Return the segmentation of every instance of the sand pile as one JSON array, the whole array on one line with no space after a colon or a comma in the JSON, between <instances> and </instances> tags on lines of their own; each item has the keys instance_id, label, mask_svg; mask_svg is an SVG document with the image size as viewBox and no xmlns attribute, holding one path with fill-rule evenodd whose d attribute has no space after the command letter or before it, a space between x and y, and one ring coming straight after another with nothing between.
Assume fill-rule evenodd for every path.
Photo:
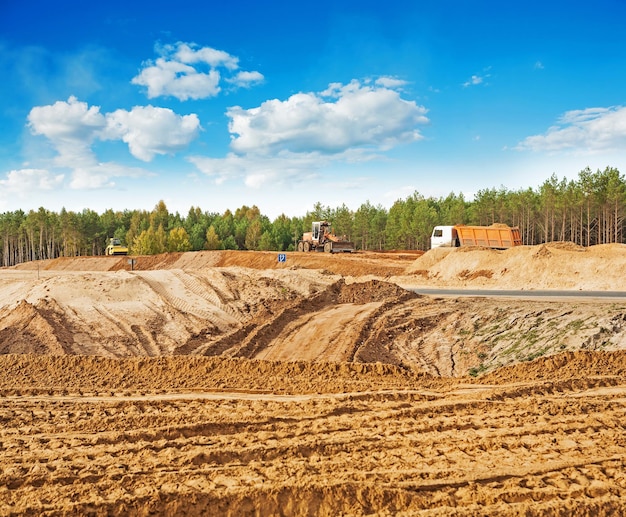
<instances>
[{"instance_id":1,"label":"sand pile","mask_svg":"<svg viewBox=\"0 0 626 517\"><path fill-rule=\"evenodd\" d=\"M439 249L431 250L416 260L406 269L406 273L416 277L414 281L421 285L455 287L476 287L506 289L572 289L626 291L626 245L616 244L594 246L589 248L583 248L573 243L562 243L558 242L535 246L521 246L505 250L492 250L478 247Z\"/></svg>"},{"instance_id":2,"label":"sand pile","mask_svg":"<svg viewBox=\"0 0 626 517\"><path fill-rule=\"evenodd\" d=\"M210 357L172 357L112 359L100 357L68 356L1 355L0 366L3 372L0 382L0 392L4 396L20 394L68 394L70 390L103 395L113 392L123 391L136 393L143 392L159 393L163 391L229 391L263 393L341 393L356 391L366 391L370 385L383 386L387 389L399 389L430 377L423 372L412 371L385 364L286 362L278 362Z\"/></svg>"},{"instance_id":3,"label":"sand pile","mask_svg":"<svg viewBox=\"0 0 626 517\"><path fill-rule=\"evenodd\" d=\"M289 254L287 266L277 261L274 253L230 252L176 253L136 259L145 269L117 271L115 265L126 264L126 258L101 257L58 259L39 269L15 268L0 270L0 353L66 354L111 357L193 355L237 357L275 361L378 362L423 370L434 376L453 377L479 375L499 367L567 351L583 350L617 350L626 348L626 309L616 303L519 301L509 300L420 298L398 286L420 285L430 287L551 288L560 277L564 285L575 277L579 285L620 287L624 271L623 246L598 246L587 250L568 243L553 243L535 247L525 246L503 252L478 248L435 249L415 259L415 254L357 254L353 255ZM413 274L376 276L372 272L396 268L400 264ZM364 274L344 277L326 269L331 266ZM299 261L308 261L315 269L292 264Z\"/></svg>"}]
</instances>

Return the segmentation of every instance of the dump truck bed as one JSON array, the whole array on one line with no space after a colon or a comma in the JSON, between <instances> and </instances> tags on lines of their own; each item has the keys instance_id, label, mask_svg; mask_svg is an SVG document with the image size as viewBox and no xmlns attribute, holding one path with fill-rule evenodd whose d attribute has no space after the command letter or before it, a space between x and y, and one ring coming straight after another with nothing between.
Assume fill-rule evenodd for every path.
<instances>
[{"instance_id":1,"label":"dump truck bed","mask_svg":"<svg viewBox=\"0 0 626 517\"><path fill-rule=\"evenodd\" d=\"M479 246L503 249L514 247L522 244L519 228L515 227L481 226L469 226L459 225L455 227L461 246Z\"/></svg>"}]
</instances>

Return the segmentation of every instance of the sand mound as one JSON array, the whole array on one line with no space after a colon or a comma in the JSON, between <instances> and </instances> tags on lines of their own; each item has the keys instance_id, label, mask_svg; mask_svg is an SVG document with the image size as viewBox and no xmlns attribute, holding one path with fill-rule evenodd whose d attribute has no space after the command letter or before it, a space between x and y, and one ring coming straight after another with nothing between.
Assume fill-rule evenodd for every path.
<instances>
[{"instance_id":1,"label":"sand mound","mask_svg":"<svg viewBox=\"0 0 626 517\"><path fill-rule=\"evenodd\" d=\"M569 289L626 291L626 245L614 244L583 248L573 243L563 242L552 242L537 246L521 246L502 251L483 249L477 247L438 249L431 250L413 262L406 270L406 285L418 285L428 287L476 287L500 289ZM481 275L471 275L475 271L482 271Z\"/></svg>"},{"instance_id":2,"label":"sand mound","mask_svg":"<svg viewBox=\"0 0 626 517\"><path fill-rule=\"evenodd\" d=\"M393 390L429 377L424 373L410 371L386 364L331 363L299 361L291 362L258 361L239 358L195 357L171 357L110 359L102 357L35 355L0 355L0 367L4 373L0 380L0 389L3 396L19 393L53 393L86 392L103 394L111 391L152 392L179 390L211 391L222 390L268 393L335 393L367 390L369 385L379 385Z\"/></svg>"},{"instance_id":3,"label":"sand mound","mask_svg":"<svg viewBox=\"0 0 626 517\"><path fill-rule=\"evenodd\" d=\"M623 351L613 352L602 352L577 351L561 353L550 357L536 359L533 361L500 368L493 372L481 377L481 382L490 383L503 383L545 380L553 381L607 376L616 377L623 377L626 373L626 355Z\"/></svg>"},{"instance_id":4,"label":"sand mound","mask_svg":"<svg viewBox=\"0 0 626 517\"><path fill-rule=\"evenodd\" d=\"M581 252L587 252L587 248L584 247L569 241L551 241L553 242L548 242L544 245L550 248L554 248L563 250Z\"/></svg>"}]
</instances>

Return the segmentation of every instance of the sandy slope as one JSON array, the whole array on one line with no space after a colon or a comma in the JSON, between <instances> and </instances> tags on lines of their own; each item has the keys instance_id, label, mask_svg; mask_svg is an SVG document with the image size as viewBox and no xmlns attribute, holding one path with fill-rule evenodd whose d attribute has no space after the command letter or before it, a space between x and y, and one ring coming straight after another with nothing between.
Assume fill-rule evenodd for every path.
<instances>
[{"instance_id":1,"label":"sandy slope","mask_svg":"<svg viewBox=\"0 0 626 517\"><path fill-rule=\"evenodd\" d=\"M287 264L278 263L276 253L208 252L139 257L132 272L126 258L103 257L60 259L0 271L0 515L575 515L616 515L626 513L626 447L623 418L626 407L626 304L611 302L545 302L420 297L398 286L626 290L626 247L613 245L582 249L567 242L501 251L479 249L434 250L425 254L367 253L348 255L288 254Z\"/></svg>"},{"instance_id":2,"label":"sandy slope","mask_svg":"<svg viewBox=\"0 0 626 517\"><path fill-rule=\"evenodd\" d=\"M0 353L76 354L112 357L178 355L219 355L288 360L381 362L418 367L436 375L459 376L567 350L625 348L623 304L588 302L539 302L474 299L436 299L413 296L397 286L545 289L549 288L626 290L626 247L620 245L579 248L570 243L554 243L549 245L500 251L481 249L432 250L425 254L373 253L338 255L290 253L286 264L278 263L276 253L228 252L206 252L139 257L132 272L125 258L97 257L65 259L0 270Z\"/></svg>"}]
</instances>

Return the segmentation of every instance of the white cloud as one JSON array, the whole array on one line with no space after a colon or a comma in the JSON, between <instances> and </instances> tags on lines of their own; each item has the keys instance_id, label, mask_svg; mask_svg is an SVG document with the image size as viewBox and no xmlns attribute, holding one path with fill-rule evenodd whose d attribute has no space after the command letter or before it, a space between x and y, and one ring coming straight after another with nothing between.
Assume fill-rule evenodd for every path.
<instances>
[{"instance_id":1,"label":"white cloud","mask_svg":"<svg viewBox=\"0 0 626 517\"><path fill-rule=\"evenodd\" d=\"M106 115L107 125L106 137L112 139L119 138L128 144L130 152L137 158L146 161L152 160L155 155L172 154L187 147L191 141L197 137L200 129L200 124L197 115L193 114L181 116L166 108L149 106L135 107L130 111L120 109Z\"/></svg>"},{"instance_id":2,"label":"white cloud","mask_svg":"<svg viewBox=\"0 0 626 517\"><path fill-rule=\"evenodd\" d=\"M196 114L180 116L169 109L150 106L136 106L131 111L119 110L103 115L97 106L88 107L87 103L78 101L75 97L70 97L67 102L59 101L53 105L34 107L28 117L31 130L33 134L46 136L57 150L59 155L56 160L57 165L72 167L91 167L98 163L90 147L96 138L103 140L121 140L128 144L131 153L140 160L149 161L157 154L170 154L185 148L198 134L200 127L199 119Z\"/></svg>"},{"instance_id":3,"label":"white cloud","mask_svg":"<svg viewBox=\"0 0 626 517\"><path fill-rule=\"evenodd\" d=\"M550 127L544 134L530 136L526 138L516 146L515 150L548 151L574 150L578 152L594 152L623 149L626 145L626 107L619 106L606 108L591 108L566 112L559 120L557 125Z\"/></svg>"},{"instance_id":4,"label":"white cloud","mask_svg":"<svg viewBox=\"0 0 626 517\"><path fill-rule=\"evenodd\" d=\"M199 73L193 67L177 61L167 61L159 57L154 65L144 68L139 75L132 79L132 83L147 87L149 98L164 96L172 96L181 100L198 99L216 96L222 90L219 86L220 76L219 71L211 70L207 73Z\"/></svg>"},{"instance_id":5,"label":"white cloud","mask_svg":"<svg viewBox=\"0 0 626 517\"><path fill-rule=\"evenodd\" d=\"M229 180L243 180L245 185L251 188L297 182L318 177L323 169L338 163L359 163L384 157L383 151L404 142L412 142L423 138L416 127L428 123L425 108L412 101L402 99L398 92L388 87L364 85L356 80L347 85L332 83L324 92L295 94L284 101L275 99L264 102L261 106L246 110L240 107L232 107L226 113L230 117L231 147L233 151L223 159L195 156L188 158L201 172L211 177L219 184ZM383 80L382 83L400 87L405 83Z\"/></svg>"},{"instance_id":6,"label":"white cloud","mask_svg":"<svg viewBox=\"0 0 626 517\"><path fill-rule=\"evenodd\" d=\"M8 172L5 180L0 180L0 185L3 191L21 193L25 193L42 190L51 190L58 187L62 184L64 178L64 174L53 174L47 170L41 169L21 169Z\"/></svg>"},{"instance_id":7,"label":"white cloud","mask_svg":"<svg viewBox=\"0 0 626 517\"><path fill-rule=\"evenodd\" d=\"M217 96L221 90L220 82L224 73L228 74L239 70L238 59L225 52L209 47L199 47L194 44L179 42L174 45L155 46L155 51L161 55L154 61L146 61L142 70L131 82L138 85L147 87L148 97L171 96L183 101L190 99L201 99ZM242 87L248 87L263 80L263 75L259 72L239 71L232 76L225 77L226 81L236 86Z\"/></svg>"},{"instance_id":8,"label":"white cloud","mask_svg":"<svg viewBox=\"0 0 626 517\"><path fill-rule=\"evenodd\" d=\"M75 96L70 96L67 102L59 101L52 105L34 107L29 114L28 118L30 127L34 133L43 135L54 141L91 141L106 124L104 117L97 106L88 107L87 103L78 101Z\"/></svg>"},{"instance_id":9,"label":"white cloud","mask_svg":"<svg viewBox=\"0 0 626 517\"><path fill-rule=\"evenodd\" d=\"M543 70L545 68L542 62L540 61L536 61L534 65L534 68L538 70Z\"/></svg>"},{"instance_id":10,"label":"white cloud","mask_svg":"<svg viewBox=\"0 0 626 517\"><path fill-rule=\"evenodd\" d=\"M71 96L67 102L59 101L51 105L34 107L27 118L32 134L45 136L56 150L58 154L49 165L64 173L54 173L44 169L25 169L10 172L1 184L7 189L30 190L60 187L67 169L71 172L70 189L86 189L109 188L115 186L114 177L135 177L148 174L145 170L121 165L110 162L100 163L92 149L95 140L120 140L128 144L131 155L148 162L157 154L170 154L185 148L197 136L200 129L199 118L194 114L181 116L168 109L149 106L134 108L130 111L118 110L112 113L102 114L97 106L90 106Z\"/></svg>"},{"instance_id":11,"label":"white cloud","mask_svg":"<svg viewBox=\"0 0 626 517\"><path fill-rule=\"evenodd\" d=\"M261 83L264 79L264 76L258 72L248 72L242 71L238 73L232 78L227 79L228 82L235 85L239 87L248 88L255 84Z\"/></svg>"},{"instance_id":12,"label":"white cloud","mask_svg":"<svg viewBox=\"0 0 626 517\"><path fill-rule=\"evenodd\" d=\"M381 77L376 79L375 84L387 88L398 89L406 85L407 81L391 77Z\"/></svg>"},{"instance_id":13,"label":"white cloud","mask_svg":"<svg viewBox=\"0 0 626 517\"><path fill-rule=\"evenodd\" d=\"M488 66L483 69L481 74L472 75L470 79L463 83L463 87L465 88L482 84L486 86L488 83L484 82L491 76L490 72L492 68L491 66Z\"/></svg>"},{"instance_id":14,"label":"white cloud","mask_svg":"<svg viewBox=\"0 0 626 517\"><path fill-rule=\"evenodd\" d=\"M213 67L224 67L230 70L234 70L238 69L238 58L232 56L226 52L207 47L198 48L197 45L180 42L175 45L167 45L156 48L164 55L172 55L177 60L183 63L205 63Z\"/></svg>"},{"instance_id":15,"label":"white cloud","mask_svg":"<svg viewBox=\"0 0 626 517\"><path fill-rule=\"evenodd\" d=\"M255 108L246 109L236 106L229 109L226 114L230 117L229 129L232 135L231 147L237 153L265 155L286 151L294 153L304 153L315 152L337 154L352 148L365 147L373 149L386 149L403 142L415 141L422 138L416 126L428 123L425 108L412 101L402 99L397 91L386 87L364 86L356 80L346 85L334 83L322 93L298 93L283 101L275 99L267 101Z\"/></svg>"},{"instance_id":16,"label":"white cloud","mask_svg":"<svg viewBox=\"0 0 626 517\"><path fill-rule=\"evenodd\" d=\"M469 80L464 83L463 84L464 87L467 87L480 84L483 83L484 79L483 77L476 75L472 75L472 76Z\"/></svg>"},{"instance_id":17,"label":"white cloud","mask_svg":"<svg viewBox=\"0 0 626 517\"><path fill-rule=\"evenodd\" d=\"M128 167L115 163L108 162L104 163L99 163L92 167L73 169L72 178L69 186L73 189L90 189L113 188L116 184L113 178L120 177L131 177L136 178L150 176L152 174L140 168Z\"/></svg>"},{"instance_id":18,"label":"white cloud","mask_svg":"<svg viewBox=\"0 0 626 517\"><path fill-rule=\"evenodd\" d=\"M225 158L219 159L200 156L193 156L188 159L203 173L213 178L216 184L222 184L228 180L243 179L245 184L252 188L258 188L269 183L276 184L289 183L317 176L320 168L330 162L329 157L314 153L304 154L298 154L283 152L276 156L268 156L260 159L256 156L241 156L230 152Z\"/></svg>"},{"instance_id":19,"label":"white cloud","mask_svg":"<svg viewBox=\"0 0 626 517\"><path fill-rule=\"evenodd\" d=\"M90 149L92 143L106 125L105 117L96 106L88 107L87 103L78 101L75 97L71 96L67 101L58 101L52 105L33 107L28 116L28 124L33 134L42 135L49 139L59 154L56 160L57 165L62 166L91 165L95 160Z\"/></svg>"}]
</instances>

